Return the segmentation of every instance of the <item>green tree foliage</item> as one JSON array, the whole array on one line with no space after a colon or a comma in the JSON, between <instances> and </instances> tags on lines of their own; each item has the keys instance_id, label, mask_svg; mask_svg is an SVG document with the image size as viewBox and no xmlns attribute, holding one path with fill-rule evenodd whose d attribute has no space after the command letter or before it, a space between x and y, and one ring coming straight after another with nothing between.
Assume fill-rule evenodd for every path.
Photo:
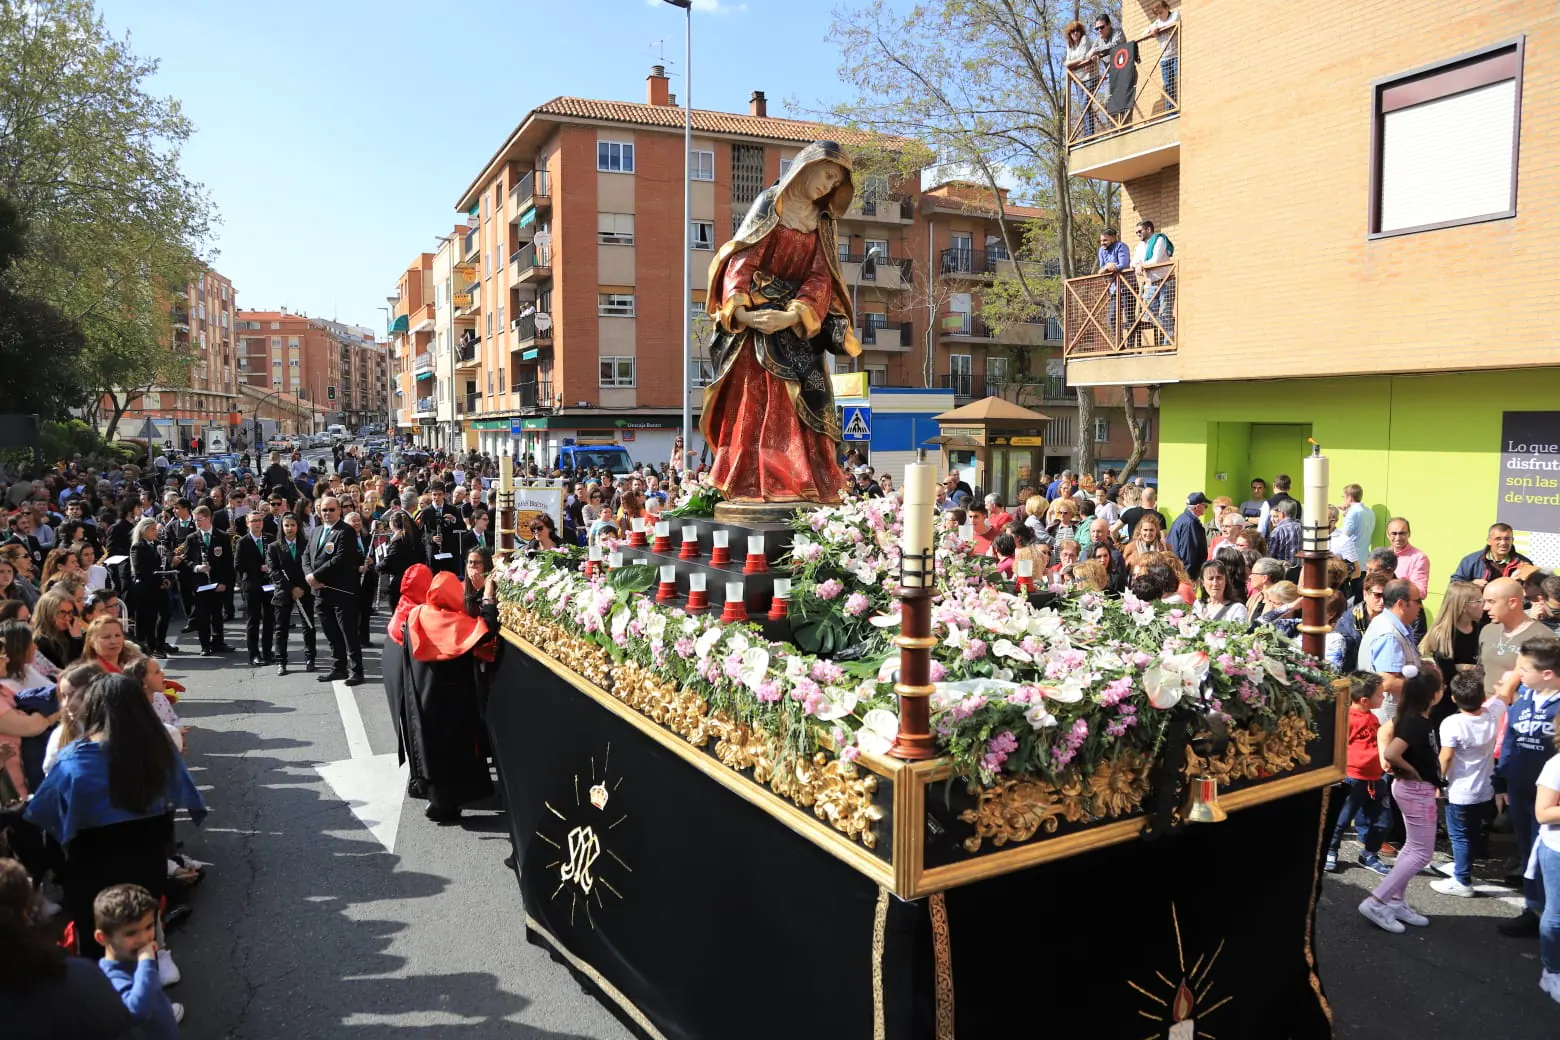
<instances>
[{"instance_id":1,"label":"green tree foliage","mask_svg":"<svg viewBox=\"0 0 1560 1040\"><path fill-rule=\"evenodd\" d=\"M24 224L24 249L12 273L17 290L52 307L83 336L77 404L95 421L103 409L111 434L123 410L151 385L178 385L189 377L189 348L174 345L166 287L182 288L197 270L214 215L203 188L184 177L179 168L180 149L193 130L176 100L153 96L144 88L157 63L136 57L126 39L112 37L88 0L0 0L0 183L0 192L12 200Z\"/></svg>"},{"instance_id":2,"label":"green tree foliage","mask_svg":"<svg viewBox=\"0 0 1560 1040\"><path fill-rule=\"evenodd\" d=\"M84 340L78 327L47 302L26 295L15 286L12 272L25 247L26 229L14 206L0 193L0 371L11 374L0 382L0 413L35 414L46 417L63 414L78 399L81 380L79 367Z\"/></svg>"},{"instance_id":3,"label":"green tree foliage","mask_svg":"<svg viewBox=\"0 0 1560 1040\"><path fill-rule=\"evenodd\" d=\"M1036 221L1014 221L1003 214L998 222L1008 255L1020 261L983 291L982 314L995 328L1060 314L1061 280L1093 272L1098 230L1114 219L1114 185L1069 176L1063 27L1080 14L1079 0L928 0L910 7L876 0L837 11L830 35L842 54L841 76L858 95L828 114L837 120L921 143L941 166L983 186L988 194L979 211L1001 213L1001 190L1046 214ZM1093 390L1078 388L1078 466L1086 472L1094 470ZM1010 360L1010 375L1032 382L1044 381L1044 367L1022 349ZM926 164L926 152L904 151L905 172ZM1143 427L1129 414L1129 426L1137 437Z\"/></svg>"}]
</instances>

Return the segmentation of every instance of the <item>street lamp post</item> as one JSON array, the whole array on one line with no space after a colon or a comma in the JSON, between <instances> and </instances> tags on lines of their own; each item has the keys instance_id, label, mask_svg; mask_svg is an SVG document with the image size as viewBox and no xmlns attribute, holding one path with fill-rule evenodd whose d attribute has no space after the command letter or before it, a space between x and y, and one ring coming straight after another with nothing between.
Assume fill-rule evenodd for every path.
<instances>
[{"instance_id":1,"label":"street lamp post","mask_svg":"<svg viewBox=\"0 0 1560 1040\"><path fill-rule=\"evenodd\" d=\"M852 314L854 320L860 321L860 315L857 305L860 283L870 272L875 280L875 272L877 261L883 258L880 248L874 245L864 255L859 274L852 287ZM865 334L865 326L863 322L863 334Z\"/></svg>"},{"instance_id":2,"label":"street lamp post","mask_svg":"<svg viewBox=\"0 0 1560 1040\"><path fill-rule=\"evenodd\" d=\"M690 242L691 226L691 18L692 0L663 0L685 11L685 57L683 103L685 115L684 180L683 283L681 303L682 315L682 358L683 362L682 427L682 441L683 451L674 468L679 471L686 469L689 453L692 449L691 392L692 336L691 295L692 291Z\"/></svg>"}]
</instances>

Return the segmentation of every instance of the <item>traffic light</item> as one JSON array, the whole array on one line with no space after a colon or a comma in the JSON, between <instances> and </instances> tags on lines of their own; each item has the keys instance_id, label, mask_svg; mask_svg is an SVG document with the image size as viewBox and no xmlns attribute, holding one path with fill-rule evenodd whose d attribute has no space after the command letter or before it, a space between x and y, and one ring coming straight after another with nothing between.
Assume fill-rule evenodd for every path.
<instances>
[{"instance_id":1,"label":"traffic light","mask_svg":"<svg viewBox=\"0 0 1560 1040\"><path fill-rule=\"evenodd\" d=\"M333 401L336 399L336 386L331 385L327 387L327 399Z\"/></svg>"}]
</instances>

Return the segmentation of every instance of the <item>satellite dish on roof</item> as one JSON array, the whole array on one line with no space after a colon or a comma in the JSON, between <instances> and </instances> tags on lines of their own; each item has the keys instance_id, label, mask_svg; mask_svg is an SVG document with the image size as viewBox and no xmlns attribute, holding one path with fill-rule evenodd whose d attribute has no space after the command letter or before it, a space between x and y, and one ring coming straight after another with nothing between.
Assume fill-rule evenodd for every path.
<instances>
[{"instance_id":1,"label":"satellite dish on roof","mask_svg":"<svg viewBox=\"0 0 1560 1040\"><path fill-rule=\"evenodd\" d=\"M550 230L540 230L534 237L534 243L538 249L545 249L549 247L551 242Z\"/></svg>"},{"instance_id":2,"label":"satellite dish on roof","mask_svg":"<svg viewBox=\"0 0 1560 1040\"><path fill-rule=\"evenodd\" d=\"M552 322L549 314L545 312L537 312L535 315L535 328L539 331L546 331L552 328Z\"/></svg>"}]
</instances>

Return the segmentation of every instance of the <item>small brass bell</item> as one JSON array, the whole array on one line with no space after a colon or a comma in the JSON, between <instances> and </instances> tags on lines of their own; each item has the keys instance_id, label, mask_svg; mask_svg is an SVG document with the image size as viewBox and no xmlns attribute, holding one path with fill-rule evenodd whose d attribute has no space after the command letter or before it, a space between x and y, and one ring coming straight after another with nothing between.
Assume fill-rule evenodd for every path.
<instances>
[{"instance_id":1,"label":"small brass bell","mask_svg":"<svg viewBox=\"0 0 1560 1040\"><path fill-rule=\"evenodd\" d=\"M1227 812L1220 807L1218 800L1218 785L1216 780L1210 777L1199 777L1192 781L1190 797L1183 812L1183 819L1189 823L1213 823L1222 822L1227 819Z\"/></svg>"}]
</instances>

